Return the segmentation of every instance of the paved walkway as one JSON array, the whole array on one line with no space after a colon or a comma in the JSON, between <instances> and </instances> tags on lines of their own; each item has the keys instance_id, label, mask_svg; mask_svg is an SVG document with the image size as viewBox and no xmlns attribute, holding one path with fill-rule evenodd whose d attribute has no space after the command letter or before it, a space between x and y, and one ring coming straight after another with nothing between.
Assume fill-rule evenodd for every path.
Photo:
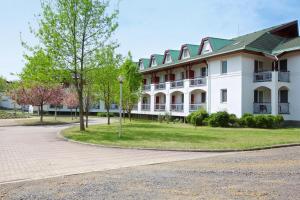
<instances>
[{"instance_id":1,"label":"paved walkway","mask_svg":"<svg viewBox=\"0 0 300 200\"><path fill-rule=\"evenodd\" d=\"M78 144L65 141L57 136L57 132L67 127L66 126L35 126L31 127L27 126L0 127L0 184L11 182L15 182L27 180L41 179L51 177L83 173L95 171L101 171L126 167L174 161L185 160L209 157L220 155L220 153L177 152L161 151L139 150L107 148ZM105 119L96 121L98 123L104 123Z\"/></svg>"}]
</instances>

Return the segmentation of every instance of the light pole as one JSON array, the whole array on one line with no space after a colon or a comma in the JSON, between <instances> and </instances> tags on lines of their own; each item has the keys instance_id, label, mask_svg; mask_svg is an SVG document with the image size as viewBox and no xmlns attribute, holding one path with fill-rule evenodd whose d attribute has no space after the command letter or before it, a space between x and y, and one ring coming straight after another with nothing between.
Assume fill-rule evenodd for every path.
<instances>
[{"instance_id":1,"label":"light pole","mask_svg":"<svg viewBox=\"0 0 300 200\"><path fill-rule=\"evenodd\" d=\"M122 75L121 74L118 78L118 80L120 84L120 96L119 111L119 121L120 125L119 130L119 138L121 137L122 133L122 89L123 81L124 79Z\"/></svg>"}]
</instances>

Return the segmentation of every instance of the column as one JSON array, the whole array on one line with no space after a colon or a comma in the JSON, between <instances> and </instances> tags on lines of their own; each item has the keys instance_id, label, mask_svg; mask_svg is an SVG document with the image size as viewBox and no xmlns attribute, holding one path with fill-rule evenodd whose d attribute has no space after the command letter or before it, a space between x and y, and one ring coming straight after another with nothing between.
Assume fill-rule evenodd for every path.
<instances>
[{"instance_id":1,"label":"column","mask_svg":"<svg viewBox=\"0 0 300 200\"><path fill-rule=\"evenodd\" d=\"M277 115L278 113L278 73L277 71L273 71L272 74L272 80L271 97L271 103L272 111L272 115Z\"/></svg>"}]
</instances>

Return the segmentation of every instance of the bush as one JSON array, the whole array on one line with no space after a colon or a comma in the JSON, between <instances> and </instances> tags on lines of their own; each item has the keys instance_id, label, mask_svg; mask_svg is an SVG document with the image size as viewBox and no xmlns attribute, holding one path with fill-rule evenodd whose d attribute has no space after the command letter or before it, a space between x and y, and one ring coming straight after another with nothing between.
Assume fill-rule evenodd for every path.
<instances>
[{"instance_id":1,"label":"bush","mask_svg":"<svg viewBox=\"0 0 300 200\"><path fill-rule=\"evenodd\" d=\"M164 120L165 120L167 124L169 124L171 120L171 116L167 111L164 115Z\"/></svg>"},{"instance_id":2,"label":"bush","mask_svg":"<svg viewBox=\"0 0 300 200\"><path fill-rule=\"evenodd\" d=\"M240 127L240 119L238 118L237 117L235 114L230 114L229 117L229 126L232 127Z\"/></svg>"},{"instance_id":3,"label":"bush","mask_svg":"<svg viewBox=\"0 0 300 200\"><path fill-rule=\"evenodd\" d=\"M211 115L210 116L207 120L209 126L214 127L229 127L230 125L230 115L225 111L221 112L218 112Z\"/></svg>"},{"instance_id":4,"label":"bush","mask_svg":"<svg viewBox=\"0 0 300 200\"><path fill-rule=\"evenodd\" d=\"M240 125L243 127L255 128L256 127L256 123L255 119L253 115L248 113L245 113L240 120Z\"/></svg>"},{"instance_id":5,"label":"bush","mask_svg":"<svg viewBox=\"0 0 300 200\"><path fill-rule=\"evenodd\" d=\"M251 114L244 114L241 119L241 126L245 127L254 128L268 128L268 129L272 128L276 128L281 127L284 120L282 116L278 115L277 116L269 115L257 115L255 116Z\"/></svg>"},{"instance_id":6,"label":"bush","mask_svg":"<svg viewBox=\"0 0 300 200\"><path fill-rule=\"evenodd\" d=\"M192 113L189 115L188 115L186 119L188 123L193 124L195 126L202 126L204 124L204 120L209 117L209 114L203 109L201 109L197 111Z\"/></svg>"},{"instance_id":7,"label":"bush","mask_svg":"<svg viewBox=\"0 0 300 200\"><path fill-rule=\"evenodd\" d=\"M98 112L97 115L99 117L107 117L108 116L106 112ZM109 113L110 118L111 117L114 117L114 113Z\"/></svg>"},{"instance_id":8,"label":"bush","mask_svg":"<svg viewBox=\"0 0 300 200\"><path fill-rule=\"evenodd\" d=\"M158 118L159 123L163 123L164 120L164 116L160 114L159 113Z\"/></svg>"}]
</instances>

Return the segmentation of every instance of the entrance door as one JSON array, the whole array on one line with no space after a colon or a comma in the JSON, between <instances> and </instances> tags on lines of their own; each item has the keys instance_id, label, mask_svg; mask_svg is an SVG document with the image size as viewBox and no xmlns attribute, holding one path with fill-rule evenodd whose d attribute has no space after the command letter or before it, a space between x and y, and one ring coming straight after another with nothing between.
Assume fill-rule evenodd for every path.
<instances>
[{"instance_id":1,"label":"entrance door","mask_svg":"<svg viewBox=\"0 0 300 200\"><path fill-rule=\"evenodd\" d=\"M279 103L288 103L288 90L280 90L279 95Z\"/></svg>"}]
</instances>

